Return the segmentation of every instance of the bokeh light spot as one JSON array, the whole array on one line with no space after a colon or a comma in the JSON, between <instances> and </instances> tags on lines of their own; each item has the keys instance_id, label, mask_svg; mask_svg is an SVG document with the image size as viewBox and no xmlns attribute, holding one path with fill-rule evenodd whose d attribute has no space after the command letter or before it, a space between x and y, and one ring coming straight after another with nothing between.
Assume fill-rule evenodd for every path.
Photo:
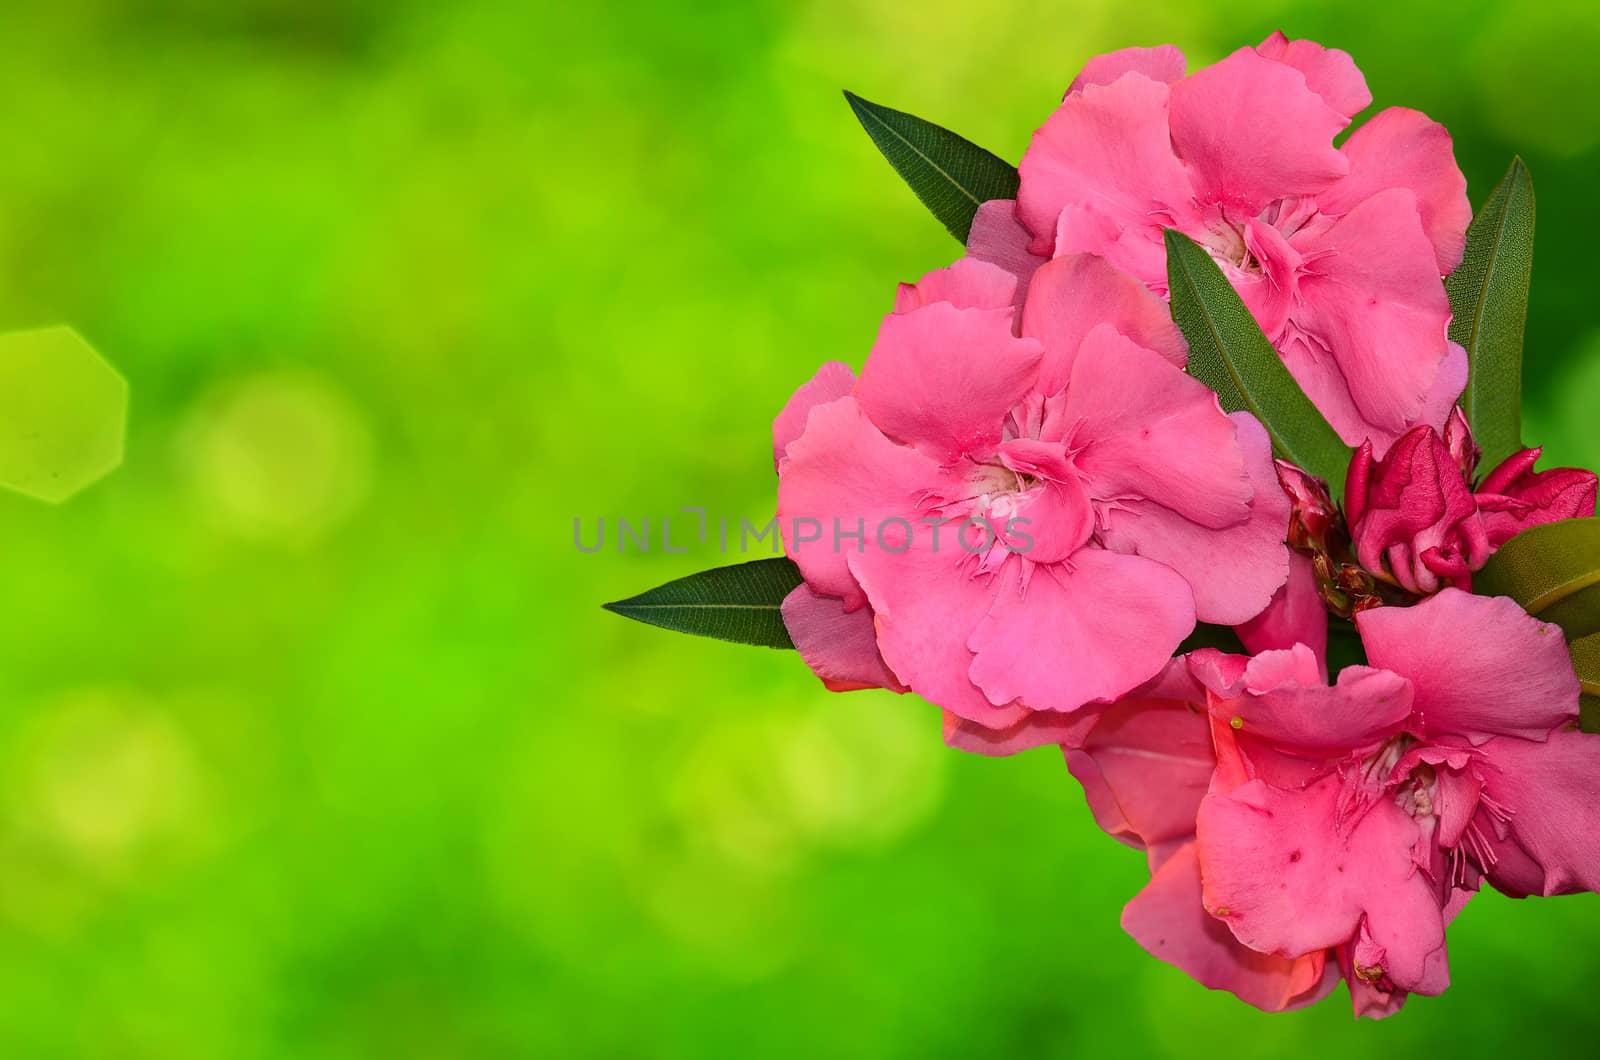
<instances>
[{"instance_id":1,"label":"bokeh light spot","mask_svg":"<svg viewBox=\"0 0 1600 1060\"><path fill-rule=\"evenodd\" d=\"M71 327L58 326L0 335L0 486L52 503L60 503L106 475L122 462L128 386L114 368Z\"/></svg>"},{"instance_id":2,"label":"bokeh light spot","mask_svg":"<svg viewBox=\"0 0 1600 1060\"><path fill-rule=\"evenodd\" d=\"M840 845L873 846L891 841L926 819L942 802L948 749L941 742L938 713L918 699L885 695L873 695L874 703L861 703L859 698L826 697L794 730L779 761L799 822L806 831Z\"/></svg>"},{"instance_id":3,"label":"bokeh light spot","mask_svg":"<svg viewBox=\"0 0 1600 1060\"><path fill-rule=\"evenodd\" d=\"M202 504L220 523L240 535L265 540L296 542L317 539L349 516L366 498L372 477L373 449L370 431L361 413L327 381L310 373L266 374L223 385L202 400L182 437L182 455Z\"/></svg>"},{"instance_id":4,"label":"bokeh light spot","mask_svg":"<svg viewBox=\"0 0 1600 1060\"><path fill-rule=\"evenodd\" d=\"M130 695L110 690L89 689L71 693L54 702L35 720L26 740L28 766L12 799L17 821L88 866L114 873L191 828L199 805L197 766L187 740L170 718Z\"/></svg>"}]
</instances>

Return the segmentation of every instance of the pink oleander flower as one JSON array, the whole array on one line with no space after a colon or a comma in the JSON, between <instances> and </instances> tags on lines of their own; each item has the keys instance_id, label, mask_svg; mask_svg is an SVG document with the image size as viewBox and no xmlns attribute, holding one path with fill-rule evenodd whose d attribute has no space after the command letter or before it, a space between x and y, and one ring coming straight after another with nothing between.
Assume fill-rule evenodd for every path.
<instances>
[{"instance_id":1,"label":"pink oleander flower","mask_svg":"<svg viewBox=\"0 0 1600 1060\"><path fill-rule=\"evenodd\" d=\"M1330 950L1343 969L1358 1015L1382 1016L1397 1009L1407 992L1438 994L1449 984L1444 929L1484 878L1510 896L1563 894L1600 887L1600 838L1593 811L1600 784L1600 738L1577 731L1579 687L1559 628L1534 620L1512 601L1446 589L1412 607L1375 607L1354 618L1372 665L1346 668L1330 689L1308 649L1262 653L1251 660L1206 651L1191 657L1191 669L1206 687L1217 767L1197 815L1196 842L1205 908L1251 950L1291 960Z\"/></svg>"},{"instance_id":2,"label":"pink oleander flower","mask_svg":"<svg viewBox=\"0 0 1600 1060\"><path fill-rule=\"evenodd\" d=\"M1600 772L1600 737L1576 732L1578 687L1559 629L1532 619L1508 599L1476 597L1449 588L1412 608L1380 607L1356 616L1372 665L1346 668L1329 688L1318 654L1303 645L1246 658L1208 650L1174 662L1161 676L1095 717L1063 750L1098 822L1108 833L1147 852L1152 880L1125 908L1122 926L1151 954L1262 1009L1277 1011L1315 1002L1345 978L1356 1014L1377 1017L1396 1011L1408 991L1439 993L1448 983L1444 930L1483 879L1514 897L1600 889L1600 832L1594 828Z\"/></svg>"},{"instance_id":3,"label":"pink oleander flower","mask_svg":"<svg viewBox=\"0 0 1600 1060\"><path fill-rule=\"evenodd\" d=\"M1176 47L1130 48L1088 62L1023 156L1014 219L1003 201L978 213L968 253L1026 276L1038 259L1095 252L1165 296L1167 289L1163 228L1180 230L1210 250L1310 398L1351 446L1371 439L1378 453L1417 422L1439 427L1466 380L1466 354L1446 339L1450 311L1441 279L1459 264L1471 211L1447 130L1416 111L1394 107L1375 114L1335 150L1331 141L1372 101L1363 76L1346 53L1275 33L1258 47L1241 49L1214 65L1185 76L1185 58Z\"/></svg>"},{"instance_id":4,"label":"pink oleander flower","mask_svg":"<svg viewBox=\"0 0 1600 1060\"><path fill-rule=\"evenodd\" d=\"M1369 572L1389 575L1411 593L1428 594L1447 584L1466 589L1492 553L1519 531L1534 525L1595 514L1597 481L1594 473L1569 467L1533 472L1542 450L1525 448L1491 471L1475 493L1470 483L1478 451L1458 410L1447 422L1443 438L1428 425L1417 426L1401 437L1381 460L1374 457L1371 445L1364 443L1354 457L1347 480L1345 509L1356 557Z\"/></svg>"},{"instance_id":5,"label":"pink oleander flower","mask_svg":"<svg viewBox=\"0 0 1600 1060\"><path fill-rule=\"evenodd\" d=\"M1160 300L1097 257L1067 255L1038 270L1019 314L1011 274L969 258L903 288L858 379L844 365L827 365L796 393L773 427L779 474L778 513L788 552L806 579L783 606L787 625L803 657L831 688L907 687L971 723L1002 731L1040 713L1043 726L1066 725L1085 704L1110 702L1158 673L1197 620L1236 624L1260 613L1287 576L1287 501L1276 485L1266 433L1248 414L1224 415L1212 393L1181 370L1187 349Z\"/></svg>"},{"instance_id":6,"label":"pink oleander flower","mask_svg":"<svg viewBox=\"0 0 1600 1060\"><path fill-rule=\"evenodd\" d=\"M1179 658L1158 679L1106 710L1064 750L1069 770L1081 784L1097 824L1118 840L1145 851L1152 878L1125 907L1121 926L1152 955L1179 968L1208 988L1226 990L1259 1009L1275 1012L1302 1007L1326 996L1340 981L1339 965L1326 949L1288 957L1254 951L1235 938L1225 922L1209 914L1205 906L1195 821L1217 768L1204 687L1192 678L1187 660Z\"/></svg>"}]
</instances>

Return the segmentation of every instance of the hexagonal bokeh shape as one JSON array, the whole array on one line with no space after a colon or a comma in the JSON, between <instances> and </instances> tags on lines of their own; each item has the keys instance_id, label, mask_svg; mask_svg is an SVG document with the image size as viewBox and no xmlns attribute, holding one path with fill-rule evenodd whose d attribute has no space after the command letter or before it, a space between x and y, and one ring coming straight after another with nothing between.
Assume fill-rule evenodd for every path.
<instances>
[{"instance_id":1,"label":"hexagonal bokeh shape","mask_svg":"<svg viewBox=\"0 0 1600 1060\"><path fill-rule=\"evenodd\" d=\"M122 462L128 386L119 373L71 327L55 326L0 335L0 486L52 503L62 502L109 473Z\"/></svg>"}]
</instances>

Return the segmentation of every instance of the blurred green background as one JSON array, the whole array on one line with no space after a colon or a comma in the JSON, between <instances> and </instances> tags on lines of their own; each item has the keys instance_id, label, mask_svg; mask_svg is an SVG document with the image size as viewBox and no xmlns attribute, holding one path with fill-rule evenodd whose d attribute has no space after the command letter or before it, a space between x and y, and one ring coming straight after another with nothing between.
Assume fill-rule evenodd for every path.
<instances>
[{"instance_id":1,"label":"blurred green background","mask_svg":"<svg viewBox=\"0 0 1600 1060\"><path fill-rule=\"evenodd\" d=\"M125 466L61 508L0 495L0 1056L93 1058L1122 1055L1413 1053L1448 1044L1455 1055L1575 1053L1600 1034L1600 899L1476 900L1451 931L1454 988L1382 1025L1352 1023L1343 993L1309 1012L1267 1018L1147 957L1118 928L1119 907L1144 881L1142 858L1100 835L1053 751L993 762L943 749L932 707L884 693L828 696L793 655L680 638L601 613L599 603L725 560L708 544L680 556L576 552L572 521L667 516L685 504L764 521L774 503L767 425L790 391L825 357L860 362L895 289L958 251L876 155L838 93L843 87L944 123L1014 160L1086 56L1129 44L1175 41L1203 64L1278 27L1352 51L1381 104L1418 106L1451 126L1476 203L1521 151L1540 192L1539 245L1527 358L1529 435L1561 462L1599 465L1600 323L1595 317L1600 25L1592 3L1270 4L1241 19L1205 3L752 2L736 6L283 0L64 0L0 15L5 156L0 168L0 330L70 321L124 372L133 396Z\"/></svg>"}]
</instances>

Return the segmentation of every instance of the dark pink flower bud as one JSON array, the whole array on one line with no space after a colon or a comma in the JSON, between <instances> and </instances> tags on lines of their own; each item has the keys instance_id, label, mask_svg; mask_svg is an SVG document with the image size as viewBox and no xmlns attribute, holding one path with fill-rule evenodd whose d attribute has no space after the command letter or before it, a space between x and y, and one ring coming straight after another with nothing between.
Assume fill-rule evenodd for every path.
<instances>
[{"instance_id":1,"label":"dark pink flower bud","mask_svg":"<svg viewBox=\"0 0 1600 1060\"><path fill-rule=\"evenodd\" d=\"M1582 469L1558 468L1537 472L1532 470L1543 450L1531 447L1509 457L1486 476L1475 497L1491 548L1497 548L1517 533L1532 526L1565 519L1592 516L1596 513L1597 479L1594 473Z\"/></svg>"},{"instance_id":2,"label":"dark pink flower bud","mask_svg":"<svg viewBox=\"0 0 1600 1060\"><path fill-rule=\"evenodd\" d=\"M1443 440L1467 481L1471 482L1481 455L1481 448L1476 444L1468 423L1460 407L1454 405L1444 427Z\"/></svg>"},{"instance_id":3,"label":"dark pink flower bud","mask_svg":"<svg viewBox=\"0 0 1600 1060\"><path fill-rule=\"evenodd\" d=\"M1363 442L1355 452L1347 475L1345 493L1345 510L1347 523L1351 528L1359 521L1365 510L1370 478L1374 462L1374 452L1370 440Z\"/></svg>"},{"instance_id":4,"label":"dark pink flower bud","mask_svg":"<svg viewBox=\"0 0 1600 1060\"><path fill-rule=\"evenodd\" d=\"M1411 593L1429 594L1448 584L1470 588L1471 573L1481 567L1492 551L1476 502L1456 453L1468 452L1457 433L1457 452L1429 425L1412 428L1393 445L1382 460L1373 461L1371 447L1364 444L1353 460L1347 482L1347 511L1356 557L1367 570L1380 575L1386 573Z\"/></svg>"},{"instance_id":5,"label":"dark pink flower bud","mask_svg":"<svg viewBox=\"0 0 1600 1060\"><path fill-rule=\"evenodd\" d=\"M1275 469L1280 486L1290 499L1291 507L1288 541L1291 547L1303 551L1316 551L1324 548L1329 530L1337 523L1337 511L1325 483L1296 466L1281 460L1276 460Z\"/></svg>"}]
</instances>

